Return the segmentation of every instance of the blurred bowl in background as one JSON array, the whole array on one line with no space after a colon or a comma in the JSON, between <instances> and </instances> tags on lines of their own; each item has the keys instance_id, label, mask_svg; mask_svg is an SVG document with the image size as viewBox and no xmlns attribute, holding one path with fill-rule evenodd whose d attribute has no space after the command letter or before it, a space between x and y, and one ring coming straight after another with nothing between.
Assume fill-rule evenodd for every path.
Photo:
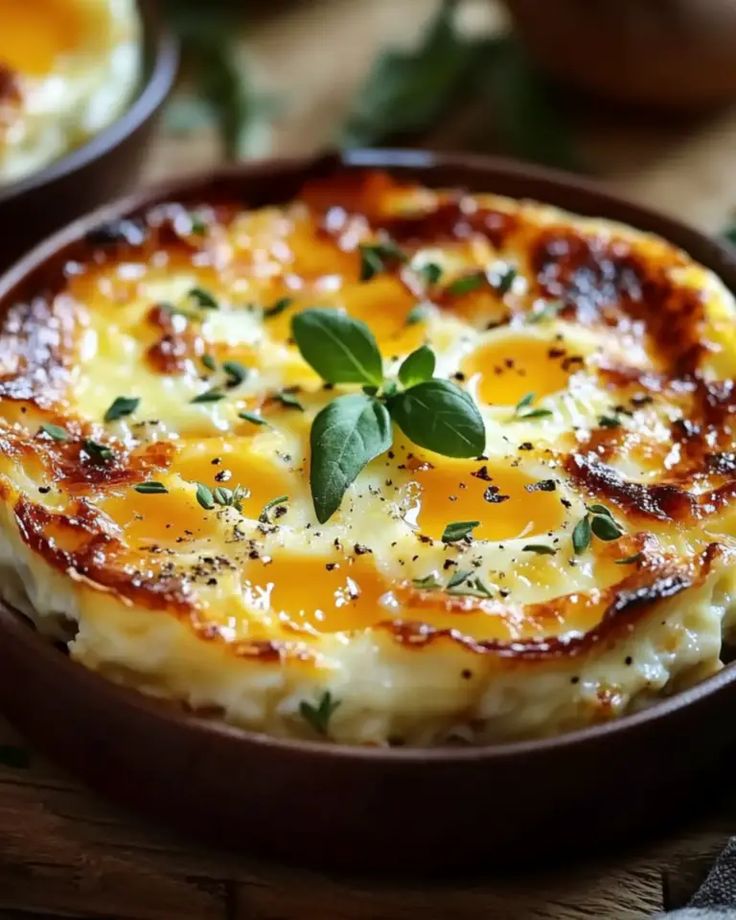
<instances>
[{"instance_id":1,"label":"blurred bowl in background","mask_svg":"<svg viewBox=\"0 0 736 920\"><path fill-rule=\"evenodd\" d=\"M143 27L144 60L142 78L137 92L121 117L80 146L41 169L16 182L0 186L0 223L5 229L0 240L0 267L9 265L15 258L50 232L92 208L131 189L139 174L156 119L174 84L178 67L179 54L178 43L162 22L155 3L150 0L137 0Z\"/></svg>"},{"instance_id":2,"label":"blurred bowl in background","mask_svg":"<svg viewBox=\"0 0 736 920\"><path fill-rule=\"evenodd\" d=\"M523 0L505 0L519 35L539 65L551 76L568 85L619 103L676 110L696 110L724 103L736 97L736 2L731 0Z\"/></svg>"}]
</instances>

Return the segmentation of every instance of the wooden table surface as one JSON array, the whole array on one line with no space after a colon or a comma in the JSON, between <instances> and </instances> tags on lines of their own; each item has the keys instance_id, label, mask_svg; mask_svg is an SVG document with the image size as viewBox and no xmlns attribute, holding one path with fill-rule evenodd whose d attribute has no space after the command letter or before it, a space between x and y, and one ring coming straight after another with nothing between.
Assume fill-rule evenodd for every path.
<instances>
[{"instance_id":1,"label":"wooden table surface","mask_svg":"<svg viewBox=\"0 0 736 920\"><path fill-rule=\"evenodd\" d=\"M0 803L0 917L58 916L170 920L174 918L246 918L256 920L396 920L418 917L459 920L463 918L645 918L664 907L683 903L715 853L736 830L736 793L715 792L710 808L664 837L637 843L606 856L513 876L495 874L452 881L397 881L347 877L273 865L243 855L204 848L104 801L32 750L0 720L0 763ZM284 154L314 151L328 143L377 47L393 35L411 42L436 4L436 0L314 0L297 4L273 0L271 14L250 26L247 40L260 81L286 101L274 133L274 150ZM583 115L579 127L582 146L607 183L629 197L651 204L712 232L723 226L736 206L736 174L732 156L736 140L736 109L686 123L654 124L640 117ZM194 138L167 135L163 129L150 155L146 179L153 180L217 163L218 150L215 136L203 131ZM497 10L490 9L491 25L501 22Z\"/></svg>"}]
</instances>

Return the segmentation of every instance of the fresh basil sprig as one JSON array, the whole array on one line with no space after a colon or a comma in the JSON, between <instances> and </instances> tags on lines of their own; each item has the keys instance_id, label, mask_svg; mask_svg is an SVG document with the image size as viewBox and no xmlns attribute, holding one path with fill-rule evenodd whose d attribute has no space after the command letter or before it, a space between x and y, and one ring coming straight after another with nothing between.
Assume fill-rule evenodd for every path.
<instances>
[{"instance_id":1,"label":"fresh basil sprig","mask_svg":"<svg viewBox=\"0 0 736 920\"><path fill-rule=\"evenodd\" d=\"M435 355L426 345L418 349L401 364L398 382L384 379L381 355L375 338L365 323L332 309L312 308L297 314L292 321L292 334L302 356L319 375L330 384L363 384L364 392L339 396L318 413L313 422L310 438L311 458L310 483L315 512L319 523L325 523L338 508L347 489L371 460L390 449L393 442L392 421L417 445L447 456L461 458L478 456L485 449L485 426L477 407L469 395L452 382L434 377Z\"/></svg>"}]
</instances>

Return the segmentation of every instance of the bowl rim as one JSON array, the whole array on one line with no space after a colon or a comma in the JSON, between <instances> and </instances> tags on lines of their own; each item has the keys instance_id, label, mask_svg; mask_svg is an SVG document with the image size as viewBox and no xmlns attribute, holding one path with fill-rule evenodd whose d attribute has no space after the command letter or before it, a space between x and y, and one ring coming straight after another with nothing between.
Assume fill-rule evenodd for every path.
<instances>
[{"instance_id":1,"label":"bowl rim","mask_svg":"<svg viewBox=\"0 0 736 920\"><path fill-rule=\"evenodd\" d=\"M687 252L690 245L699 250L698 260L715 272L732 292L736 292L736 249L652 209L628 201L595 182L559 171L497 157L386 148L285 158L270 158L192 173L151 187L119 199L82 216L41 242L0 276L0 305L15 289L90 230L106 220L133 214L162 201L195 198L198 190L281 172L306 175L326 168L406 170L420 175L435 168L485 175L490 183L495 176L532 185L539 183L557 193L588 196L603 219L628 220L622 217L606 218L607 208L633 215L632 227L659 234ZM667 718L718 693L736 681L736 662L727 664L717 673L688 688L637 711L606 722L547 737L465 747L372 747L287 738L255 731L188 712L180 702L149 697L141 691L119 685L63 654L28 625L28 619L8 604L0 600L0 632L10 629L15 639L45 658L50 668L57 668L60 678L74 680L112 703L138 710L143 716L172 724L187 733L242 746L280 751L285 755L298 753L316 761L335 759L390 764L399 768L422 762L449 766L478 761L497 761L564 751L600 741L614 734L645 729L653 721ZM478 183L471 177L468 188Z\"/></svg>"},{"instance_id":2,"label":"bowl rim","mask_svg":"<svg viewBox=\"0 0 736 920\"><path fill-rule=\"evenodd\" d=\"M44 167L8 185L0 184L0 206L8 203L42 187L68 176L100 158L123 142L155 114L172 90L178 71L180 56L179 41L164 23L161 12L148 0L137 0L136 6L142 29L141 42L144 57L141 77L134 96L125 109L112 123L93 135L81 145L62 155Z\"/></svg>"}]
</instances>

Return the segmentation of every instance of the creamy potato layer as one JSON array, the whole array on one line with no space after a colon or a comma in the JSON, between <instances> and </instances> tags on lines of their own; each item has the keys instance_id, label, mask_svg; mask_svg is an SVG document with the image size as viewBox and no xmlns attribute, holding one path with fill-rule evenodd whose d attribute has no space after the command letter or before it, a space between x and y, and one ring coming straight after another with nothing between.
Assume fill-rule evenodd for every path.
<instances>
[{"instance_id":1,"label":"creamy potato layer","mask_svg":"<svg viewBox=\"0 0 736 920\"><path fill-rule=\"evenodd\" d=\"M733 618L736 467L733 438L736 331L734 300L719 279L663 240L602 220L583 219L537 203L400 184L381 174L350 172L310 183L293 203L251 211L233 201L170 202L98 229L24 302L7 304L0 338L1 593L44 631L67 642L71 657L110 679L252 730L357 744L473 744L548 735L615 718L719 670L723 637ZM455 460L418 447L396 430L394 446L364 468L326 524L316 520L309 488L310 426L320 408L358 386L327 387L302 358L291 334L292 317L316 305L364 320L378 340L389 379L410 352L427 343L438 357L434 376L453 381L475 400L486 426L486 447L479 457ZM446 527L456 522L475 522L466 535L448 541Z\"/></svg>"},{"instance_id":2,"label":"creamy potato layer","mask_svg":"<svg viewBox=\"0 0 736 920\"><path fill-rule=\"evenodd\" d=\"M42 168L104 129L120 116L130 101L138 83L141 70L141 42L140 27L134 0L0 0L0 184L15 181Z\"/></svg>"}]
</instances>

